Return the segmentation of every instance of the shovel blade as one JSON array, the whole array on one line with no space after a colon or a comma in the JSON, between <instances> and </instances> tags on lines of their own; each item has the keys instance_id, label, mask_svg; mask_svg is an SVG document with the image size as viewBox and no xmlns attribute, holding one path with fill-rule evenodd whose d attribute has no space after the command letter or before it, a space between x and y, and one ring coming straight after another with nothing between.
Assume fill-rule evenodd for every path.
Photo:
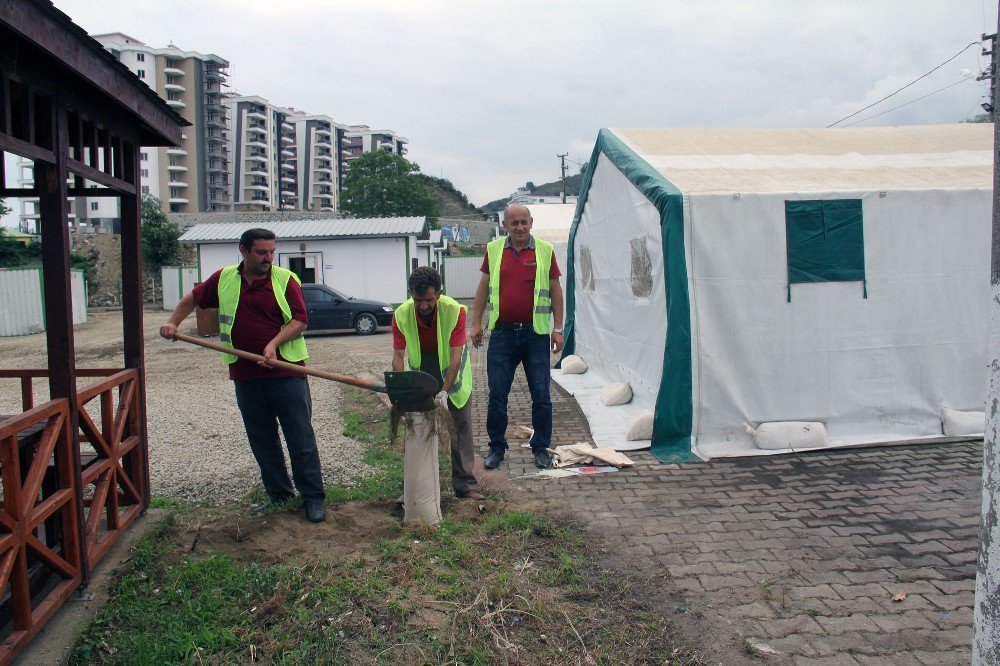
<instances>
[{"instance_id":1,"label":"shovel blade","mask_svg":"<svg viewBox=\"0 0 1000 666\"><path fill-rule=\"evenodd\" d=\"M426 405L440 389L439 382L430 374L419 371L384 372L386 391L391 403L404 407L408 405Z\"/></svg>"}]
</instances>

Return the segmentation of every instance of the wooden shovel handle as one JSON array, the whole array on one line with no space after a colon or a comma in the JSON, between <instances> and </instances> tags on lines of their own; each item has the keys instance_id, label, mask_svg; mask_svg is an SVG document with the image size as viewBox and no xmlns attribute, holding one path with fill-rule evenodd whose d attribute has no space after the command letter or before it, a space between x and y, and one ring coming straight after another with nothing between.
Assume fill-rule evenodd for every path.
<instances>
[{"instance_id":1,"label":"wooden shovel handle","mask_svg":"<svg viewBox=\"0 0 1000 666\"><path fill-rule=\"evenodd\" d=\"M314 369L276 359L267 362L272 366L307 375L351 385L361 388L381 392L386 392L384 383L380 381L336 374ZM264 357L253 353L176 332L173 337L179 340L220 352L232 354L244 359L256 362L264 361Z\"/></svg>"}]
</instances>

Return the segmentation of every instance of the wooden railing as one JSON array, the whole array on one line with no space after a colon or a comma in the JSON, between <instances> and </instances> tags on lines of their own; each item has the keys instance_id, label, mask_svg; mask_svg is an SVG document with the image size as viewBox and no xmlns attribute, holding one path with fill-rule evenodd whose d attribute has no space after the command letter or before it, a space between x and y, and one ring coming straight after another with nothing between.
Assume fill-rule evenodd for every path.
<instances>
[{"instance_id":1,"label":"wooden railing","mask_svg":"<svg viewBox=\"0 0 1000 666\"><path fill-rule=\"evenodd\" d=\"M0 524L0 665L8 664L78 586L145 507L149 480L143 434L140 376L136 369L77 369L77 377L96 377L101 379L77 391L77 438L72 437L70 399L55 399L35 408L32 379L49 377L46 369L0 370L0 378L20 379L22 414L0 420L0 478L2 485Z\"/></svg>"}]
</instances>

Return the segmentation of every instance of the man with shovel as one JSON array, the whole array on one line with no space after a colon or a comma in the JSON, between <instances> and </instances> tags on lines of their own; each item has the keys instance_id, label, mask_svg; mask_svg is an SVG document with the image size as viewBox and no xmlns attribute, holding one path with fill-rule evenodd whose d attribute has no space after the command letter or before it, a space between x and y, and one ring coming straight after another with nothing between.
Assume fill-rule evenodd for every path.
<instances>
[{"instance_id":1,"label":"man with shovel","mask_svg":"<svg viewBox=\"0 0 1000 666\"><path fill-rule=\"evenodd\" d=\"M468 353L466 331L466 308L453 299L443 295L440 275L433 267L417 267L408 278L410 298L396 309L392 322L393 346L392 369L397 372L405 369L404 359L408 357L411 369L426 372L438 380L440 387L436 400L442 406L446 405L454 422L457 436L453 441L451 453L453 486L456 496L480 500L485 499L473 474L474 452L471 423L472 370Z\"/></svg>"},{"instance_id":2,"label":"man with shovel","mask_svg":"<svg viewBox=\"0 0 1000 666\"><path fill-rule=\"evenodd\" d=\"M273 265L275 250L275 234L267 229L256 228L243 233L238 247L244 261L216 272L181 299L168 321L160 330L161 337L174 340L179 325L196 307L219 308L220 340L224 346L254 353L264 357L256 363L230 354L223 354L223 362L227 363L251 448L260 468L262 481L270 503L276 505L293 499L295 492L288 474L278 432L279 423L289 452L295 487L302 496L306 516L311 523L325 520L325 494L318 451L311 421L311 399L307 379L300 374L271 365L270 361L287 361L302 365L308 355L302 334L308 323L303 296L298 277L288 270Z\"/></svg>"}]
</instances>

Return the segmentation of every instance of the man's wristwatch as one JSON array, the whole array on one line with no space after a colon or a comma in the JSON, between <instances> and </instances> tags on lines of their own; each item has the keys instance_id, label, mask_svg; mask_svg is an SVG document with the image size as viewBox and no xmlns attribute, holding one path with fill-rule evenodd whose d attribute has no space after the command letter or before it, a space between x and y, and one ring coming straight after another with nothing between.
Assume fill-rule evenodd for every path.
<instances>
[{"instance_id":1,"label":"man's wristwatch","mask_svg":"<svg viewBox=\"0 0 1000 666\"><path fill-rule=\"evenodd\" d=\"M553 328L553 333L563 334L563 328L555 328L554 330Z\"/></svg>"}]
</instances>

